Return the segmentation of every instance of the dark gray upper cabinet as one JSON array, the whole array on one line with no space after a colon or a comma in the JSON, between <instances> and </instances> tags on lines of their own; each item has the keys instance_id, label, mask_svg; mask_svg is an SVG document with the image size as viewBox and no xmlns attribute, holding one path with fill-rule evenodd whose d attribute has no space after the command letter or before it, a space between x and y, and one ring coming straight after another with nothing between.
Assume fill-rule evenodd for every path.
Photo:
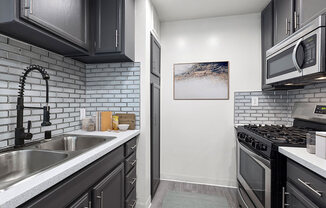
<instances>
[{"instance_id":1,"label":"dark gray upper cabinet","mask_svg":"<svg viewBox=\"0 0 326 208\"><path fill-rule=\"evenodd\" d=\"M97 208L120 208L124 207L125 202L124 191L124 164L120 164L119 166L93 188L92 194L94 203L92 207Z\"/></svg>"},{"instance_id":2,"label":"dark gray upper cabinet","mask_svg":"<svg viewBox=\"0 0 326 208\"><path fill-rule=\"evenodd\" d=\"M96 17L95 44L95 54L101 53L105 53L120 52L121 50L121 30L122 0L109 0L111 1L103 0L96 0L96 14L95 12Z\"/></svg>"},{"instance_id":3,"label":"dark gray upper cabinet","mask_svg":"<svg viewBox=\"0 0 326 208\"><path fill-rule=\"evenodd\" d=\"M272 47L273 45L273 2L270 2L266 8L262 11L261 16L261 39L262 45L261 43L262 51L262 89L265 90L271 88L271 86L270 85L266 85L266 51Z\"/></svg>"},{"instance_id":4,"label":"dark gray upper cabinet","mask_svg":"<svg viewBox=\"0 0 326 208\"><path fill-rule=\"evenodd\" d=\"M88 50L89 46L89 33L88 29L89 15L89 0L58 0L54 1L34 0L20 0L21 8L20 16L26 21L34 24L61 37L82 47Z\"/></svg>"},{"instance_id":5,"label":"dark gray upper cabinet","mask_svg":"<svg viewBox=\"0 0 326 208\"><path fill-rule=\"evenodd\" d=\"M295 0L295 9L294 18L296 18L294 22L295 22L295 26L296 30L299 29L308 23L319 15L326 12L326 1L324 0Z\"/></svg>"},{"instance_id":6,"label":"dark gray upper cabinet","mask_svg":"<svg viewBox=\"0 0 326 208\"><path fill-rule=\"evenodd\" d=\"M0 0L0 32L9 36L32 44L67 56L88 54L89 46L89 0L63 0L55 1L33 0Z\"/></svg>"},{"instance_id":7,"label":"dark gray upper cabinet","mask_svg":"<svg viewBox=\"0 0 326 208\"><path fill-rule=\"evenodd\" d=\"M293 33L293 9L294 5L293 0L274 0L274 43L276 44L280 42Z\"/></svg>"},{"instance_id":8,"label":"dark gray upper cabinet","mask_svg":"<svg viewBox=\"0 0 326 208\"><path fill-rule=\"evenodd\" d=\"M151 33L151 73L157 76L158 77L160 77L161 59L161 49L160 45L153 35Z\"/></svg>"},{"instance_id":9,"label":"dark gray upper cabinet","mask_svg":"<svg viewBox=\"0 0 326 208\"><path fill-rule=\"evenodd\" d=\"M92 32L91 36L92 48L90 55L86 56L72 57L75 59L87 63L96 63L121 62L134 61L135 53L135 4L134 0L96 0L92 2L91 17L91 28Z\"/></svg>"}]
</instances>

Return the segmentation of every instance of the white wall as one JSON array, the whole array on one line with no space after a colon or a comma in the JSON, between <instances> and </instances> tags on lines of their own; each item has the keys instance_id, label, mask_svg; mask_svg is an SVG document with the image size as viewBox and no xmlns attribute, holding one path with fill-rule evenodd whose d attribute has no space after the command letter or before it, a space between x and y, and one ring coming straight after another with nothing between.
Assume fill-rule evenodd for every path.
<instances>
[{"instance_id":1,"label":"white wall","mask_svg":"<svg viewBox=\"0 0 326 208\"><path fill-rule=\"evenodd\" d=\"M233 123L234 103L234 92L246 90L260 90L261 85L260 19L259 13L249 15L235 16L161 23L162 69L161 79L162 113L161 168L161 174L163 179L175 180L229 186L236 186L236 146ZM230 69L230 100L207 101L190 100L186 101L173 100L173 64L181 63L204 62L207 61L229 61Z\"/></svg>"},{"instance_id":2,"label":"white wall","mask_svg":"<svg viewBox=\"0 0 326 208\"><path fill-rule=\"evenodd\" d=\"M135 55L136 53L135 61L140 62L141 66L140 81L141 79L141 94L140 99L141 103L140 114L140 134L138 142L137 155L137 208L148 208L151 202L150 189L150 33L153 32L154 28L159 28L159 22L157 19L156 11L149 0L135 0L136 5L135 20L136 31L135 42ZM159 31L155 32L158 38Z\"/></svg>"}]
</instances>

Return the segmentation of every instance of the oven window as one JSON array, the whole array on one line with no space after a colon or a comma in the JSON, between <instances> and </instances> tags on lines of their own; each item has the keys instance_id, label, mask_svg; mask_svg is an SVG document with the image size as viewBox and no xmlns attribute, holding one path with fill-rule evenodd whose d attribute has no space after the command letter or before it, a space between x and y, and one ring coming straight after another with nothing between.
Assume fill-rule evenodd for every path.
<instances>
[{"instance_id":1,"label":"oven window","mask_svg":"<svg viewBox=\"0 0 326 208\"><path fill-rule=\"evenodd\" d=\"M281 75L291 72L296 71L292 58L292 53L294 49L294 47L292 47L290 48L278 55L272 58L267 61L267 78L272 78Z\"/></svg>"},{"instance_id":2,"label":"oven window","mask_svg":"<svg viewBox=\"0 0 326 208\"><path fill-rule=\"evenodd\" d=\"M240 173L241 175L249 186L253 191L259 200L264 206L265 203L265 169L258 164L255 160L250 157L247 153L240 149Z\"/></svg>"}]
</instances>

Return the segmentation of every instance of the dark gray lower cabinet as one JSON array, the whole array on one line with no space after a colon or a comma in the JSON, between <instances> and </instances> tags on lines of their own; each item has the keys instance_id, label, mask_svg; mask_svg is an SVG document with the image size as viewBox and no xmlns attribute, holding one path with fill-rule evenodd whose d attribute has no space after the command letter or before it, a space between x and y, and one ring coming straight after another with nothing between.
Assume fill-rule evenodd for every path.
<instances>
[{"instance_id":1,"label":"dark gray lower cabinet","mask_svg":"<svg viewBox=\"0 0 326 208\"><path fill-rule=\"evenodd\" d=\"M285 207L296 208L318 208L318 206L313 203L302 193L297 189L290 183L287 183L287 191L286 195L288 196L287 199Z\"/></svg>"},{"instance_id":2,"label":"dark gray lower cabinet","mask_svg":"<svg viewBox=\"0 0 326 208\"><path fill-rule=\"evenodd\" d=\"M63 208L67 207L72 208L122 208L126 207L130 208L136 204L136 190L135 186L136 180L136 162L135 155L137 143L137 137L124 144L76 173L30 200L19 207L27 208ZM125 172L125 161L130 161L132 169L129 173ZM129 189L127 194L125 190L126 186ZM126 184L128 180L128 185Z\"/></svg>"},{"instance_id":3,"label":"dark gray lower cabinet","mask_svg":"<svg viewBox=\"0 0 326 208\"><path fill-rule=\"evenodd\" d=\"M108 207L113 208L120 208L124 206L125 199L124 196L124 165L122 162L118 167L107 176L94 187L92 191L93 201L93 207L96 208L104 208Z\"/></svg>"},{"instance_id":4,"label":"dark gray lower cabinet","mask_svg":"<svg viewBox=\"0 0 326 208\"><path fill-rule=\"evenodd\" d=\"M69 208L91 208L92 206L91 199L90 201L89 194L87 193L81 197L75 202L71 205L70 204Z\"/></svg>"},{"instance_id":5,"label":"dark gray lower cabinet","mask_svg":"<svg viewBox=\"0 0 326 208\"><path fill-rule=\"evenodd\" d=\"M286 191L284 194L284 204L286 207L297 208L309 208L326 207L326 195L323 193L326 193L326 179L320 176L297 163L289 159L287 161L287 184Z\"/></svg>"}]
</instances>

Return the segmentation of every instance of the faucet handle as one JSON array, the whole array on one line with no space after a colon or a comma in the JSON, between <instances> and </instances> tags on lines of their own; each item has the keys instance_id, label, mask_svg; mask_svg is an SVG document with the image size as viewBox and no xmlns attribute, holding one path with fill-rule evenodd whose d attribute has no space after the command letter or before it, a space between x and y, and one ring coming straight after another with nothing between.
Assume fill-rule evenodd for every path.
<instances>
[{"instance_id":1,"label":"faucet handle","mask_svg":"<svg viewBox=\"0 0 326 208\"><path fill-rule=\"evenodd\" d=\"M32 123L29 119L28 124L28 133L30 133L30 131Z\"/></svg>"}]
</instances>

